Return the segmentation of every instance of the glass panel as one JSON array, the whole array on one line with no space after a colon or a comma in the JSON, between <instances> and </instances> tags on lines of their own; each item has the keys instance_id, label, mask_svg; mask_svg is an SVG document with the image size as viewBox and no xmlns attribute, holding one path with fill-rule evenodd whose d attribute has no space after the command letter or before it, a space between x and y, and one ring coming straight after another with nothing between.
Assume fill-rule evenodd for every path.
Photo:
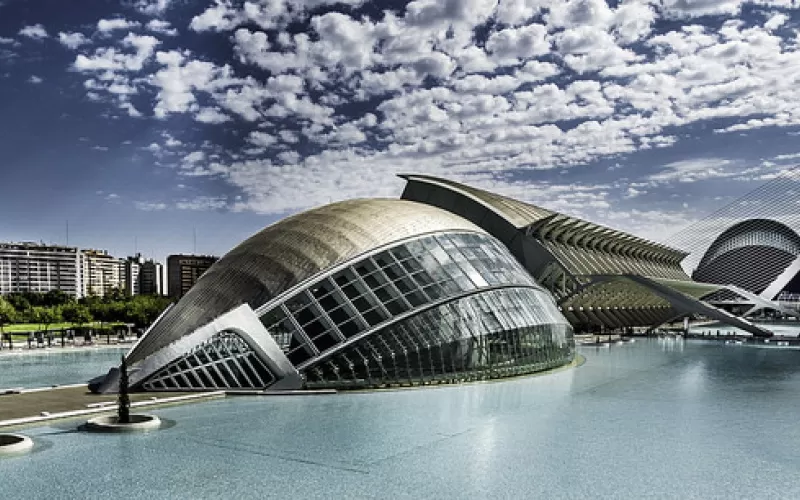
<instances>
[{"instance_id":1,"label":"glass panel","mask_svg":"<svg viewBox=\"0 0 800 500\"><path fill-rule=\"evenodd\" d=\"M333 347L339 343L339 340L332 333L328 333L315 338L313 341L314 344L320 352L324 351Z\"/></svg>"},{"instance_id":2,"label":"glass panel","mask_svg":"<svg viewBox=\"0 0 800 500\"><path fill-rule=\"evenodd\" d=\"M571 328L549 297L540 291L528 288L504 288L467 296L425 311L396 323L392 323L334 354L318 367L323 371L337 369L339 374L330 373L312 387L340 387L344 378L349 387L370 386L386 384L409 384L497 378L542 370L568 363L575 354ZM547 311L547 314L533 314L537 311Z\"/></svg>"},{"instance_id":3,"label":"glass panel","mask_svg":"<svg viewBox=\"0 0 800 500\"><path fill-rule=\"evenodd\" d=\"M410 303L412 307L419 307L427 303L426 297L419 291L413 291L405 296L406 300Z\"/></svg>"},{"instance_id":4,"label":"glass panel","mask_svg":"<svg viewBox=\"0 0 800 500\"><path fill-rule=\"evenodd\" d=\"M410 252L406 248L404 245L401 245L392 249L391 248L391 252L395 258L399 261L403 261L412 257Z\"/></svg>"},{"instance_id":5,"label":"glass panel","mask_svg":"<svg viewBox=\"0 0 800 500\"><path fill-rule=\"evenodd\" d=\"M353 272L350 268L346 268L338 273L334 276L334 280L340 287L344 286L349 283L357 280Z\"/></svg>"},{"instance_id":6,"label":"glass panel","mask_svg":"<svg viewBox=\"0 0 800 500\"><path fill-rule=\"evenodd\" d=\"M417 288L415 284L408 278L403 278L395 281L394 280L394 284L398 289L401 293L406 294Z\"/></svg>"},{"instance_id":7,"label":"glass panel","mask_svg":"<svg viewBox=\"0 0 800 500\"><path fill-rule=\"evenodd\" d=\"M335 289L333 284L326 278L319 283L311 287L310 290L312 296L318 300L330 293Z\"/></svg>"},{"instance_id":8,"label":"glass panel","mask_svg":"<svg viewBox=\"0 0 800 500\"><path fill-rule=\"evenodd\" d=\"M338 326L340 332L347 338L351 337L361 332L362 328L360 324L354 319L350 321Z\"/></svg>"},{"instance_id":9,"label":"glass panel","mask_svg":"<svg viewBox=\"0 0 800 500\"><path fill-rule=\"evenodd\" d=\"M404 313L408 308L401 298L397 299L386 303L385 304L386 309L394 316Z\"/></svg>"},{"instance_id":10,"label":"glass panel","mask_svg":"<svg viewBox=\"0 0 800 500\"><path fill-rule=\"evenodd\" d=\"M342 307L337 309L329 312L329 315L334 324L340 324L350 320L352 316L348 308Z\"/></svg>"},{"instance_id":11,"label":"glass panel","mask_svg":"<svg viewBox=\"0 0 800 500\"><path fill-rule=\"evenodd\" d=\"M409 273L417 272L423 269L423 268L417 260L413 258L409 259L401 262L401 266Z\"/></svg>"},{"instance_id":12,"label":"glass panel","mask_svg":"<svg viewBox=\"0 0 800 500\"><path fill-rule=\"evenodd\" d=\"M361 314L370 326L374 326L388 319L388 317L378 308L376 308Z\"/></svg>"}]
</instances>

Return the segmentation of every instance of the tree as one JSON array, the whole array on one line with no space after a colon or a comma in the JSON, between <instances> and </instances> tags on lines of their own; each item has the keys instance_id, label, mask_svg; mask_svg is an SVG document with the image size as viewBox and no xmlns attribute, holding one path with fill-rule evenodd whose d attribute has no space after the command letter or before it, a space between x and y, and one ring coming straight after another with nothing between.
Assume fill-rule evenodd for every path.
<instances>
[{"instance_id":1,"label":"tree","mask_svg":"<svg viewBox=\"0 0 800 500\"><path fill-rule=\"evenodd\" d=\"M110 289L104 294L103 301L107 303L117 302L124 301L128 298L128 296L125 290L119 287L115 287Z\"/></svg>"},{"instance_id":2,"label":"tree","mask_svg":"<svg viewBox=\"0 0 800 500\"><path fill-rule=\"evenodd\" d=\"M15 310L21 313L31 308L31 303L23 294L16 292L7 295L6 300L13 306Z\"/></svg>"},{"instance_id":3,"label":"tree","mask_svg":"<svg viewBox=\"0 0 800 500\"><path fill-rule=\"evenodd\" d=\"M62 290L55 289L47 292L41 299L42 305L47 306L60 306L68 304L74 302L74 298Z\"/></svg>"},{"instance_id":4,"label":"tree","mask_svg":"<svg viewBox=\"0 0 800 500\"><path fill-rule=\"evenodd\" d=\"M94 320L101 321L101 327L103 323L112 321L116 318L113 317L112 310L114 303L104 303L98 302L87 308L87 309Z\"/></svg>"},{"instance_id":5,"label":"tree","mask_svg":"<svg viewBox=\"0 0 800 500\"><path fill-rule=\"evenodd\" d=\"M70 322L74 326L91 322L93 318L91 313L88 307L82 304L72 303L74 304L69 304L63 307L62 314L64 320Z\"/></svg>"},{"instance_id":6,"label":"tree","mask_svg":"<svg viewBox=\"0 0 800 500\"><path fill-rule=\"evenodd\" d=\"M2 297L0 297L0 334L4 333L4 328L5 324L11 323L15 321L17 315L15 309L12 304L7 301ZM2 342L1 338L0 342Z\"/></svg>"},{"instance_id":7,"label":"tree","mask_svg":"<svg viewBox=\"0 0 800 500\"><path fill-rule=\"evenodd\" d=\"M58 322L61 318L61 314L59 309L54 307L52 308L41 306L33 306L31 313L31 317L34 322L38 323L44 327L44 331L47 332L49 325Z\"/></svg>"},{"instance_id":8,"label":"tree","mask_svg":"<svg viewBox=\"0 0 800 500\"><path fill-rule=\"evenodd\" d=\"M124 424L130 424L130 409L129 384L126 359L124 353L121 357L119 386L118 395L118 418L117 423Z\"/></svg>"}]
</instances>

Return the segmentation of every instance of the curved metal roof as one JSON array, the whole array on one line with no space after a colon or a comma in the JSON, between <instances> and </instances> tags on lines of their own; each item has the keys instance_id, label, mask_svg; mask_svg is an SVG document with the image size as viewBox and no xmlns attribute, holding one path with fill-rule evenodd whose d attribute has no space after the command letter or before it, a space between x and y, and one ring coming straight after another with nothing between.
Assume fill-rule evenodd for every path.
<instances>
[{"instance_id":1,"label":"curved metal roof","mask_svg":"<svg viewBox=\"0 0 800 500\"><path fill-rule=\"evenodd\" d=\"M771 219L749 219L733 225L720 234L709 247L703 256L697 268L700 271L722 255L737 249L750 246L771 247L782 251L795 257L800 256L800 235L782 223ZM742 265L748 265L744 261Z\"/></svg>"},{"instance_id":2,"label":"curved metal roof","mask_svg":"<svg viewBox=\"0 0 800 500\"><path fill-rule=\"evenodd\" d=\"M441 209L413 201L392 199L356 199L330 204L289 217L267 227L238 245L213 265L178 303L159 319L128 355L128 361L133 363L168 345L242 303L248 303L254 309L295 285L327 269L378 247L425 233L449 231L486 232L463 218Z\"/></svg>"},{"instance_id":3,"label":"curved metal roof","mask_svg":"<svg viewBox=\"0 0 800 500\"><path fill-rule=\"evenodd\" d=\"M416 180L439 185L449 190L458 192L471 198L495 212L517 228L520 229L534 222L556 214L556 212L504 196L445 179L425 175L407 174L401 174L400 177L408 181Z\"/></svg>"},{"instance_id":4,"label":"curved metal roof","mask_svg":"<svg viewBox=\"0 0 800 500\"><path fill-rule=\"evenodd\" d=\"M448 190L473 199L498 215L517 229L528 227L532 233L542 238L548 238L565 243L572 240L586 246L593 239L578 237L588 232L596 232L602 235L602 239L617 244L612 247L619 253L677 264L686 257L687 253L630 234L578 218L543 208L504 196L448 180L425 175L403 174L399 176L410 182L414 181L437 185Z\"/></svg>"}]
</instances>

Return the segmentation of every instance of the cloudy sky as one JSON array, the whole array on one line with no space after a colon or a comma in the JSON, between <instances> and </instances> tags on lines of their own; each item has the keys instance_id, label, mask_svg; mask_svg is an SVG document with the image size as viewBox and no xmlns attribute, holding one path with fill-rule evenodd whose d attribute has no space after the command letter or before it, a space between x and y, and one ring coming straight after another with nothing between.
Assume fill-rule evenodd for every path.
<instances>
[{"instance_id":1,"label":"cloudy sky","mask_svg":"<svg viewBox=\"0 0 800 500\"><path fill-rule=\"evenodd\" d=\"M192 252L195 227L198 252L220 254L268 223L305 208L351 197L398 196L404 184L393 174L416 172L448 177L659 240L774 177L800 159L800 16L798 0L417 0L413 1L311 0L0 0L0 240L36 240L64 243L69 220L70 245L106 248L120 257L137 250L160 259L172 252Z\"/></svg>"}]
</instances>

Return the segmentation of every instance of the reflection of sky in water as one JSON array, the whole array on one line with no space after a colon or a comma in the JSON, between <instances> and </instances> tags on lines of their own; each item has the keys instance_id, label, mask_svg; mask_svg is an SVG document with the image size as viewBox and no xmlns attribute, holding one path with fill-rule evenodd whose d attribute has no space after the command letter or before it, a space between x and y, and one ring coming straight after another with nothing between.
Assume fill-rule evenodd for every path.
<instances>
[{"instance_id":1,"label":"reflection of sky in water","mask_svg":"<svg viewBox=\"0 0 800 500\"><path fill-rule=\"evenodd\" d=\"M325 396L240 398L158 409L154 413L178 423L172 428L144 435L90 435L73 432L75 422L27 430L44 448L29 456L0 461L3 491L14 491L14 498L107 498L110 493L124 489L126 498L427 498L444 499L483 498L673 498L688 499L743 498L800 498L799 455L800 431L800 351L744 349L716 344L686 341L681 350L654 339L602 349L582 346L578 351L588 359L583 366L549 375L491 383L372 393L354 393Z\"/></svg>"},{"instance_id":2,"label":"reflection of sky in water","mask_svg":"<svg viewBox=\"0 0 800 500\"><path fill-rule=\"evenodd\" d=\"M27 388L44 387L56 384L61 385L83 383L97 376L107 373L110 368L119 364L121 354L127 352L128 348L118 348L110 347L104 348L66 350L56 349L38 349L31 351L0 351L0 389L22 387Z\"/></svg>"}]
</instances>

